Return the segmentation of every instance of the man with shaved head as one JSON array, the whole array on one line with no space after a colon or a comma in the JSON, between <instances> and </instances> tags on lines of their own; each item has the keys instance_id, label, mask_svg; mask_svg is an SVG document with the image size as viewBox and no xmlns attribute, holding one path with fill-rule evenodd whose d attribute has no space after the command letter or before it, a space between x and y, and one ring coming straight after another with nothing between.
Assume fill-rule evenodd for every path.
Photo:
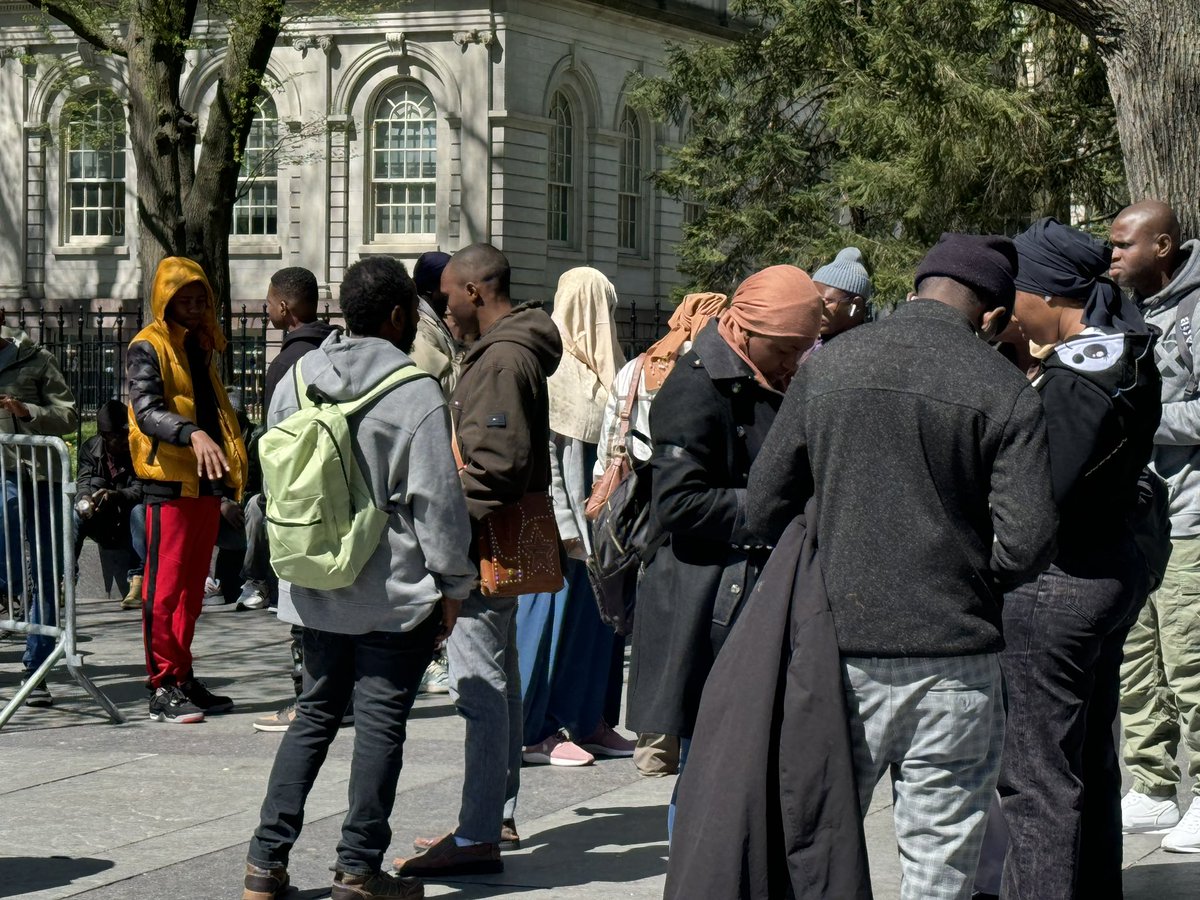
<instances>
[{"instance_id":1,"label":"man with shaved head","mask_svg":"<svg viewBox=\"0 0 1200 900\"><path fill-rule=\"evenodd\" d=\"M1122 669L1122 721L1125 740L1124 757L1135 781L1121 804L1125 832L1169 830L1161 844L1167 851L1200 853L1200 801L1194 795L1182 820L1177 795L1181 775L1175 758L1181 741L1185 746L1195 794L1200 794L1200 389L1200 349L1195 340L1196 313L1200 298L1200 241L1181 242L1179 218L1167 204L1149 199L1125 209L1113 223L1111 276L1137 299L1147 322L1162 331L1155 352L1162 379L1162 419L1156 434L1152 466L1169 488L1172 551L1160 589L1151 596L1129 634Z\"/></svg>"},{"instance_id":2,"label":"man with shaved head","mask_svg":"<svg viewBox=\"0 0 1200 900\"><path fill-rule=\"evenodd\" d=\"M441 275L441 290L447 297L447 309L463 333L481 335L465 357L451 404L460 459L460 476L476 536L488 514L534 493L547 493L551 480L549 409L546 378L556 370L563 351L557 327L539 303L514 304L509 294L511 273L507 257L490 244L474 244L454 254ZM447 643L450 689L459 712L466 721L464 786L457 828L441 837L413 842L420 855L395 861L402 875L424 877L503 872L499 851L519 848L514 816L522 756L523 710L516 644L516 597L485 596L477 589L464 603L455 629Z\"/></svg>"}]
</instances>

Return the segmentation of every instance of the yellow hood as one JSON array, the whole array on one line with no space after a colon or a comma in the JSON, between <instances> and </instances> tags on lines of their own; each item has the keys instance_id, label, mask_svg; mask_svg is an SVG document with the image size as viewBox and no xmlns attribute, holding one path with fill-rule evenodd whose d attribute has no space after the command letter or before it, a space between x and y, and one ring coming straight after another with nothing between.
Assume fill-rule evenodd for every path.
<instances>
[{"instance_id":1,"label":"yellow hood","mask_svg":"<svg viewBox=\"0 0 1200 900\"><path fill-rule=\"evenodd\" d=\"M209 282L200 265L195 261L182 257L166 257L159 265L155 275L151 300L151 310L155 321L170 326L165 317L167 307L178 291L187 284L198 282L203 285L208 296L208 314L206 322L196 330L196 336L203 349L222 353L227 343L219 325L215 295Z\"/></svg>"}]
</instances>

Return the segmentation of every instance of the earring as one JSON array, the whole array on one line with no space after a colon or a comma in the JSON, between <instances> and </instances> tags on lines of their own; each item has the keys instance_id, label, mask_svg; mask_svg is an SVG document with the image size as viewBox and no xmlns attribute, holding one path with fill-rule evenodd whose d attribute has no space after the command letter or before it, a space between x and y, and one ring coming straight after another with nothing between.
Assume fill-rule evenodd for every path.
<instances>
[{"instance_id":1,"label":"earring","mask_svg":"<svg viewBox=\"0 0 1200 900\"><path fill-rule=\"evenodd\" d=\"M857 304L852 303L849 310L849 315L852 317L857 314Z\"/></svg>"}]
</instances>

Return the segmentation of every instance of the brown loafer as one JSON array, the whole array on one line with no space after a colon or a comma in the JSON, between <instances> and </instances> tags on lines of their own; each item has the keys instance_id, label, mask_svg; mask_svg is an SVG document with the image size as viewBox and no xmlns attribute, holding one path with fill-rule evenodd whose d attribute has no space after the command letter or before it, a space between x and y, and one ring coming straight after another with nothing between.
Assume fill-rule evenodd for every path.
<instances>
[{"instance_id":1,"label":"brown loafer","mask_svg":"<svg viewBox=\"0 0 1200 900\"><path fill-rule=\"evenodd\" d=\"M496 874L503 872L504 868L498 844L479 844L466 847L458 847L453 834L447 834L436 841L426 850L411 858L397 858L394 862L398 875L425 878L435 878L456 875Z\"/></svg>"},{"instance_id":2,"label":"brown loafer","mask_svg":"<svg viewBox=\"0 0 1200 900\"><path fill-rule=\"evenodd\" d=\"M501 852L511 852L520 849L521 844L520 838L516 830L515 819L505 819L502 824L499 848ZM420 837L414 839L413 844L414 850L420 853L427 851L443 837L424 838Z\"/></svg>"}]
</instances>

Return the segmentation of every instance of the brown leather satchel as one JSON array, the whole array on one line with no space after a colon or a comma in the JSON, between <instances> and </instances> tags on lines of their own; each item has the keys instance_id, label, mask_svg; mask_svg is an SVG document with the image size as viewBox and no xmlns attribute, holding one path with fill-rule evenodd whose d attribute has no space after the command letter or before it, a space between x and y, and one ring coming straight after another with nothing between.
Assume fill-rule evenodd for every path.
<instances>
[{"instance_id":1,"label":"brown leather satchel","mask_svg":"<svg viewBox=\"0 0 1200 900\"><path fill-rule=\"evenodd\" d=\"M559 534L551 497L546 493L529 493L518 502L500 507L481 520L478 544L480 560L481 591L484 595L509 597L537 593L553 593L561 590L564 583Z\"/></svg>"},{"instance_id":2,"label":"brown leather satchel","mask_svg":"<svg viewBox=\"0 0 1200 900\"><path fill-rule=\"evenodd\" d=\"M632 411L637 398L645 356L641 354L636 360L632 379L620 413L620 425L617 439L612 447L610 460L606 469L594 486L585 507L585 517L590 521L594 521L601 512L617 487L630 472L631 465L629 460L627 443Z\"/></svg>"},{"instance_id":3,"label":"brown leather satchel","mask_svg":"<svg viewBox=\"0 0 1200 900\"><path fill-rule=\"evenodd\" d=\"M514 597L524 594L558 592L564 583L561 543L551 497L547 492L529 493L518 502L502 506L487 515L480 523L478 546L480 565L480 590L486 596ZM452 420L452 449L459 473L465 468Z\"/></svg>"}]
</instances>

